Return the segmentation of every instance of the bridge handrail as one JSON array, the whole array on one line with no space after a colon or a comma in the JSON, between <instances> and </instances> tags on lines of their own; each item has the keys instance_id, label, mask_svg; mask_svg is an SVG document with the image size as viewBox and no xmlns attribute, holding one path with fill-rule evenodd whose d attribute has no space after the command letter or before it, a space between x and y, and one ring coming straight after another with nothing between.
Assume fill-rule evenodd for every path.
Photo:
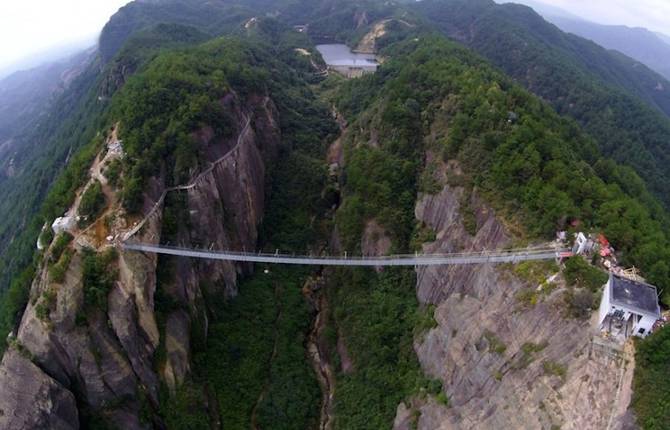
<instances>
[{"instance_id":1,"label":"bridge handrail","mask_svg":"<svg viewBox=\"0 0 670 430\"><path fill-rule=\"evenodd\" d=\"M382 263L394 260L427 261L442 261L448 259L487 258L483 261L503 259L511 257L526 257L556 255L569 250L561 248L536 248L516 250L500 250L453 253L409 254L398 254L381 256L305 255L235 251L217 251L205 248L188 248L170 245L163 245L136 243L126 243L119 244L123 249L149 252L161 250L168 250L177 255L181 252L188 254L205 254L213 256L226 256L243 258L252 261L257 259L280 260L308 260L316 262L321 261L361 262Z\"/></svg>"}]
</instances>

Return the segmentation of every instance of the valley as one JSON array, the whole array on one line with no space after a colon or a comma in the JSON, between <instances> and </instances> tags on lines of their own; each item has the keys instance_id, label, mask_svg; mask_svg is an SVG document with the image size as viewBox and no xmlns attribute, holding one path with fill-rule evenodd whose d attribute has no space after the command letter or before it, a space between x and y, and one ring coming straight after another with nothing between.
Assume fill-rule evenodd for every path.
<instances>
[{"instance_id":1,"label":"valley","mask_svg":"<svg viewBox=\"0 0 670 430\"><path fill-rule=\"evenodd\" d=\"M6 195L30 189L34 207L16 208L28 222L8 217L0 226L13 239L3 247L3 278L9 279L0 299L0 328L7 332L0 369L0 429L315 429L324 430L547 429L667 429L668 329L659 319L652 335L619 342L601 322L603 305L609 318L620 318L608 306L615 275L653 290L655 304L670 305L670 225L664 193L667 115L665 95L646 92L650 70L634 71L602 51L545 27L531 11L485 1L429 0L422 2L262 0L211 1L159 0L131 2L111 18L103 31L95 59L57 102L68 125L47 124L60 138L26 146L24 174L32 179ZM659 131L650 135L621 120L621 116ZM556 87L546 80L558 70L568 71ZM537 54L535 68L520 68L525 59ZM600 62L592 73L583 70L593 58Z\"/></svg>"}]
</instances>

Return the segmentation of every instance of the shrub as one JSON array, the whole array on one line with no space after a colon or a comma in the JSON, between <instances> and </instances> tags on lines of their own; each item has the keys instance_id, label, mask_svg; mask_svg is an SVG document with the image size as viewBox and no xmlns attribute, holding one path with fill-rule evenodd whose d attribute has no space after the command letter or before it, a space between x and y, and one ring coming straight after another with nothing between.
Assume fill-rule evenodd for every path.
<instances>
[{"instance_id":1,"label":"shrub","mask_svg":"<svg viewBox=\"0 0 670 430\"><path fill-rule=\"evenodd\" d=\"M607 281L607 274L600 270L588 264L583 258L577 256L568 259L565 264L564 275L567 283L572 286L580 288L587 288L592 292L598 291Z\"/></svg>"},{"instance_id":2,"label":"shrub","mask_svg":"<svg viewBox=\"0 0 670 430\"><path fill-rule=\"evenodd\" d=\"M525 308L529 308L534 306L538 303L539 299L539 295L537 291L533 288L523 288L517 292L515 296L518 302Z\"/></svg>"},{"instance_id":3,"label":"shrub","mask_svg":"<svg viewBox=\"0 0 670 430\"><path fill-rule=\"evenodd\" d=\"M56 300L56 292L51 289L46 289L43 293L40 301L35 308L36 315L42 322L47 322L49 318L50 311Z\"/></svg>"},{"instance_id":4,"label":"shrub","mask_svg":"<svg viewBox=\"0 0 670 430\"><path fill-rule=\"evenodd\" d=\"M545 374L557 376L564 380L565 380L567 372L567 367L559 363L553 361L547 360L542 363L543 369Z\"/></svg>"},{"instance_id":5,"label":"shrub","mask_svg":"<svg viewBox=\"0 0 670 430\"><path fill-rule=\"evenodd\" d=\"M436 234L434 230L429 226L424 223L417 223L416 225L411 239L410 246L411 249L418 252L422 251L422 245L425 243L434 242L436 239Z\"/></svg>"},{"instance_id":6,"label":"shrub","mask_svg":"<svg viewBox=\"0 0 670 430\"><path fill-rule=\"evenodd\" d=\"M66 248L71 242L73 240L73 236L66 232L61 232L56 238L51 248L50 262L57 262Z\"/></svg>"},{"instance_id":7,"label":"shrub","mask_svg":"<svg viewBox=\"0 0 670 430\"><path fill-rule=\"evenodd\" d=\"M54 233L50 225L48 225L44 228L40 234L39 238L39 242L45 247L47 247L51 244L54 239Z\"/></svg>"},{"instance_id":8,"label":"shrub","mask_svg":"<svg viewBox=\"0 0 670 430\"><path fill-rule=\"evenodd\" d=\"M528 365L534 361L536 353L541 352L549 344L545 341L539 344L531 342L527 342L523 344L520 351L521 355L516 363L513 367L516 369L525 369Z\"/></svg>"},{"instance_id":9,"label":"shrub","mask_svg":"<svg viewBox=\"0 0 670 430\"><path fill-rule=\"evenodd\" d=\"M112 248L99 255L93 251L88 249L84 250L82 276L84 292L84 303L87 308L92 309L99 309L103 311L107 311L107 296L112 288L117 277L117 271L113 269L112 265L117 257L116 250Z\"/></svg>"},{"instance_id":10,"label":"shrub","mask_svg":"<svg viewBox=\"0 0 670 430\"><path fill-rule=\"evenodd\" d=\"M670 355L670 326L666 326L637 344L635 359L636 363L633 384L633 397L631 403L637 418L637 424L646 430L665 430L670 422L670 363L668 359Z\"/></svg>"},{"instance_id":11,"label":"shrub","mask_svg":"<svg viewBox=\"0 0 670 430\"><path fill-rule=\"evenodd\" d=\"M105 197L100 182L96 180L88 187L82 196L78 211L79 215L90 221L95 220L105 205Z\"/></svg>"},{"instance_id":12,"label":"shrub","mask_svg":"<svg viewBox=\"0 0 670 430\"><path fill-rule=\"evenodd\" d=\"M494 333L485 329L483 337L487 340L489 347L489 352L495 353L501 355L505 353L507 347Z\"/></svg>"},{"instance_id":13,"label":"shrub","mask_svg":"<svg viewBox=\"0 0 670 430\"><path fill-rule=\"evenodd\" d=\"M539 285L544 283L549 275L558 271L559 269L555 262L551 261L542 262L526 261L527 262L522 262L515 265L513 270L515 275L534 286Z\"/></svg>"},{"instance_id":14,"label":"shrub","mask_svg":"<svg viewBox=\"0 0 670 430\"><path fill-rule=\"evenodd\" d=\"M415 336L421 335L438 326L438 324L434 317L435 312L436 308L434 305L428 305L425 309L417 311L417 320L415 326Z\"/></svg>"},{"instance_id":15,"label":"shrub","mask_svg":"<svg viewBox=\"0 0 670 430\"><path fill-rule=\"evenodd\" d=\"M440 392L436 397L437 402L441 404L446 407L448 407L450 403L449 397L443 392Z\"/></svg>"},{"instance_id":16,"label":"shrub","mask_svg":"<svg viewBox=\"0 0 670 430\"><path fill-rule=\"evenodd\" d=\"M122 164L119 159L115 159L110 162L105 171L104 174L110 186L116 188L119 184L122 168Z\"/></svg>"},{"instance_id":17,"label":"shrub","mask_svg":"<svg viewBox=\"0 0 670 430\"><path fill-rule=\"evenodd\" d=\"M465 195L460 201L460 212L463 225L465 229L471 236L475 236L477 232L477 224L476 215L469 198Z\"/></svg>"},{"instance_id":18,"label":"shrub","mask_svg":"<svg viewBox=\"0 0 670 430\"><path fill-rule=\"evenodd\" d=\"M61 256L57 263L50 266L49 269L49 273L51 281L55 283L61 283L64 281L66 273L72 258L73 252L71 249L67 249Z\"/></svg>"},{"instance_id":19,"label":"shrub","mask_svg":"<svg viewBox=\"0 0 670 430\"><path fill-rule=\"evenodd\" d=\"M564 292L564 301L567 307L569 316L580 319L588 319L596 305L596 296L590 290L584 289L576 290L572 289Z\"/></svg>"}]
</instances>

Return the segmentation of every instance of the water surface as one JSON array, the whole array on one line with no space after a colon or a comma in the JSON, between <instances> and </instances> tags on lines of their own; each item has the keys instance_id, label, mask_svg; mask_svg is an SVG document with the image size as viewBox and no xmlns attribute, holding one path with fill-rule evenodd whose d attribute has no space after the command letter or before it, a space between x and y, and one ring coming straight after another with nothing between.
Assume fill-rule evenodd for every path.
<instances>
[{"instance_id":1,"label":"water surface","mask_svg":"<svg viewBox=\"0 0 670 430\"><path fill-rule=\"evenodd\" d=\"M376 67L378 64L374 54L364 54L352 52L348 46L344 44L324 44L315 46L321 54L327 65L332 66L370 67Z\"/></svg>"}]
</instances>

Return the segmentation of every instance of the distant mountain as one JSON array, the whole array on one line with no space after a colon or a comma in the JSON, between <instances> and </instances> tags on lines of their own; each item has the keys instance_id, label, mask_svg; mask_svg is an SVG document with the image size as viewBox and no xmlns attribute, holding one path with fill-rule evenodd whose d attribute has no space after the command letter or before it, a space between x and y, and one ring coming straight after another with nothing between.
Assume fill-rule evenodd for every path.
<instances>
[{"instance_id":1,"label":"distant mountain","mask_svg":"<svg viewBox=\"0 0 670 430\"><path fill-rule=\"evenodd\" d=\"M644 28L633 28L625 26L618 26L604 25L555 16L545 16L545 18L556 25L564 31L589 39L606 48L619 51L632 58L637 60L666 77L670 80L670 45L664 41L656 34Z\"/></svg>"},{"instance_id":2,"label":"distant mountain","mask_svg":"<svg viewBox=\"0 0 670 430\"><path fill-rule=\"evenodd\" d=\"M57 62L51 62L29 70L15 72L0 81L0 182L4 176L13 176L15 168L13 156L20 148L23 137L39 120L49 109L52 101L65 91L91 60L94 52L93 48Z\"/></svg>"},{"instance_id":3,"label":"distant mountain","mask_svg":"<svg viewBox=\"0 0 670 430\"><path fill-rule=\"evenodd\" d=\"M530 7L534 10L539 14L546 18L547 16L560 17L562 18L576 20L576 21L583 20L582 18L563 9L539 1L531 0L496 0L496 2L502 4L508 3L512 3L521 4Z\"/></svg>"},{"instance_id":4,"label":"distant mountain","mask_svg":"<svg viewBox=\"0 0 670 430\"><path fill-rule=\"evenodd\" d=\"M655 32L656 36L660 38L663 41L668 44L670 44L670 36L667 35L659 32Z\"/></svg>"},{"instance_id":5,"label":"distant mountain","mask_svg":"<svg viewBox=\"0 0 670 430\"><path fill-rule=\"evenodd\" d=\"M532 0L514 0L500 3L516 3L525 5L530 7L548 21L557 26L562 30L590 40L607 49L616 50L642 63L670 80L670 37L659 33L655 33L644 28L619 25L605 25L589 21L555 6Z\"/></svg>"},{"instance_id":6,"label":"distant mountain","mask_svg":"<svg viewBox=\"0 0 670 430\"><path fill-rule=\"evenodd\" d=\"M42 67L54 63L60 63L97 44L97 34L78 41L54 46L42 51L32 53L11 64L4 64L0 65L0 79L3 79L16 72L23 71L27 71Z\"/></svg>"}]
</instances>

